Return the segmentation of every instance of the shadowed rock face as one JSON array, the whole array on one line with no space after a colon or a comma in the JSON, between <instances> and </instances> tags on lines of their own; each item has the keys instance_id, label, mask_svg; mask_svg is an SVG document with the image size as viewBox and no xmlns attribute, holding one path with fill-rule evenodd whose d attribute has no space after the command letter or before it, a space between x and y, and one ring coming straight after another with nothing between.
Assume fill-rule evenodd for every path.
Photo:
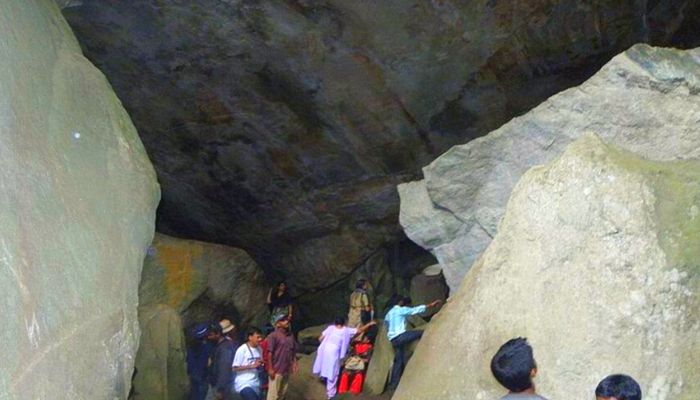
<instances>
[{"instance_id":1,"label":"shadowed rock face","mask_svg":"<svg viewBox=\"0 0 700 400\"><path fill-rule=\"evenodd\" d=\"M689 1L660 6L643 0L589 2L484 0L458 3L453 1L291 1L184 0L136 1L86 0L63 10L89 57L105 72L136 123L164 190L158 221L161 232L245 248L273 275L304 277L289 282L301 293L324 287L347 275L380 248L399 239L397 184L417 177L418 170L452 145L480 136L564 88L580 83L612 55L639 41L667 42L685 27Z\"/></svg>"}]
</instances>

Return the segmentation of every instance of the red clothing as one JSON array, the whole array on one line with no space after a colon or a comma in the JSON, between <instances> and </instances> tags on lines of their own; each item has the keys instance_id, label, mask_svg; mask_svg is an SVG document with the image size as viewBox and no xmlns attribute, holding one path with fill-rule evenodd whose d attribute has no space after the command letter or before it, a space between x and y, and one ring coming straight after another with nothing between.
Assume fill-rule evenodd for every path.
<instances>
[{"instance_id":1,"label":"red clothing","mask_svg":"<svg viewBox=\"0 0 700 400\"><path fill-rule=\"evenodd\" d=\"M292 366L296 359L296 354L299 350L299 346L292 334L284 329L278 328L266 338L269 355L270 353L270 365L276 374L287 375L291 374Z\"/></svg>"},{"instance_id":2,"label":"red clothing","mask_svg":"<svg viewBox=\"0 0 700 400\"><path fill-rule=\"evenodd\" d=\"M359 394L361 393L365 375L365 371L351 371L344 370L341 375L338 389L338 393L344 393L349 392L353 394ZM366 370L369 361L368 358L373 347L372 343L358 342L353 345L353 353L365 359L366 359L365 366L365 370Z\"/></svg>"},{"instance_id":3,"label":"red clothing","mask_svg":"<svg viewBox=\"0 0 700 400\"><path fill-rule=\"evenodd\" d=\"M365 371L356 371L353 375L348 371L344 371L341 375L340 381L338 389L338 393L344 393L349 392L356 395L361 393L364 380Z\"/></svg>"}]
</instances>

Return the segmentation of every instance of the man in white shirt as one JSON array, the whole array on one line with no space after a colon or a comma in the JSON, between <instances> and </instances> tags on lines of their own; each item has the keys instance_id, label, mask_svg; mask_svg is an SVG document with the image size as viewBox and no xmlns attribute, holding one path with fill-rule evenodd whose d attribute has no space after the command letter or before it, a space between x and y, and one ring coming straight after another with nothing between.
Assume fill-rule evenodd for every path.
<instances>
[{"instance_id":1,"label":"man in white shirt","mask_svg":"<svg viewBox=\"0 0 700 400\"><path fill-rule=\"evenodd\" d=\"M234 390L241 396L243 400L261 400L259 372L263 365L263 360L259 345L262 339L262 333L258 328L252 327L247 330L247 342L237 348L232 365L232 369L236 372L234 383Z\"/></svg>"},{"instance_id":2,"label":"man in white shirt","mask_svg":"<svg viewBox=\"0 0 700 400\"><path fill-rule=\"evenodd\" d=\"M388 389L393 391L397 387L405 366L405 346L410 343L418 339L422 336L423 331L407 331L406 326L406 321L409 316L419 314L425 312L427 308L435 307L441 303L441 300L436 300L428 304L414 307L409 307L412 300L408 297L404 297L392 308L387 313L385 317L385 324L388 324L388 331L387 335L394 349L395 355Z\"/></svg>"}]
</instances>

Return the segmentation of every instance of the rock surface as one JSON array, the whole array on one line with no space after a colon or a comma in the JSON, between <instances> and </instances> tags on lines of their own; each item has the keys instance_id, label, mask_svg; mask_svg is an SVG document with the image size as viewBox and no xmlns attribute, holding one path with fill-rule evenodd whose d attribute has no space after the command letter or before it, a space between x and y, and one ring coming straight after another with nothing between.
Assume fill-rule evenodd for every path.
<instances>
[{"instance_id":1,"label":"rock surface","mask_svg":"<svg viewBox=\"0 0 700 400\"><path fill-rule=\"evenodd\" d=\"M227 246L175 238L160 234L156 234L145 261L139 291L140 305L167 304L185 317L185 325L217 319L225 315L229 318L235 317L234 322L243 326L257 325L262 326L267 320L269 313L266 304L268 288L263 271L245 251Z\"/></svg>"},{"instance_id":2,"label":"rock surface","mask_svg":"<svg viewBox=\"0 0 700 400\"><path fill-rule=\"evenodd\" d=\"M440 265L433 265L426 268L419 274L412 278L410 286L410 294L413 304L426 304L436 300L440 300L443 302L440 306L430 308L419 316L426 318L436 314L442 307L449 294L449 288L447 285Z\"/></svg>"},{"instance_id":3,"label":"rock surface","mask_svg":"<svg viewBox=\"0 0 700 400\"><path fill-rule=\"evenodd\" d=\"M454 292L472 264L494 236L513 187L523 173L532 166L544 163L559 155L567 145L590 129L611 143L655 160L687 159L700 157L700 136L697 123L700 115L700 50L684 51L637 45L615 58L584 84L556 95L522 117L518 117L486 136L451 149L424 169L425 180L399 186L402 205L400 220L408 236L417 243L435 254L443 268L448 283Z\"/></svg>"},{"instance_id":4,"label":"rock surface","mask_svg":"<svg viewBox=\"0 0 700 400\"><path fill-rule=\"evenodd\" d=\"M139 307L139 322L141 330L140 344L135 363L136 372L133 381L133 400L184 400L188 398L189 386L189 380L186 363L186 346L181 317L177 311L164 304Z\"/></svg>"},{"instance_id":5,"label":"rock surface","mask_svg":"<svg viewBox=\"0 0 700 400\"><path fill-rule=\"evenodd\" d=\"M458 399L493 399L505 393L491 376L488 362L500 345L512 337L525 336L533 346L539 371L536 382L538 391L548 398L591 399L597 382L610 373L626 373L639 380L646 400L688 400L700 398L700 383L697 379L697 359L700 349L700 161L650 161L602 143L596 136L586 135L568 147L564 154L549 164L529 170L516 186L496 237L466 277L456 296L433 318L393 399L397 400Z\"/></svg>"},{"instance_id":6,"label":"rock surface","mask_svg":"<svg viewBox=\"0 0 700 400\"><path fill-rule=\"evenodd\" d=\"M312 372L313 363L317 354L315 352L309 355L303 354L299 355L299 372L290 376L287 398L292 399L317 400L327 400L325 384L316 376Z\"/></svg>"},{"instance_id":7,"label":"rock surface","mask_svg":"<svg viewBox=\"0 0 700 400\"><path fill-rule=\"evenodd\" d=\"M137 289L144 256L153 235L156 207L159 195L155 174L131 121L103 75L82 55L78 44L55 4L47 0L9 0L0 2L0 172L0 339L3 351L0 367L0 399L102 399L127 398L139 334L137 318Z\"/></svg>"},{"instance_id":8,"label":"rock surface","mask_svg":"<svg viewBox=\"0 0 700 400\"><path fill-rule=\"evenodd\" d=\"M421 168L451 146L484 134L561 90L581 82L613 55L639 41L666 43L692 19L694 1L586 1L500 0L452 1L242 0L77 1L57 0L71 6L63 10L88 54L109 77L138 127L164 187L159 213L159 232L244 248L271 274L288 279L298 295L317 292L349 274L379 249L402 238L396 219L400 207L395 185L416 178Z\"/></svg>"}]
</instances>

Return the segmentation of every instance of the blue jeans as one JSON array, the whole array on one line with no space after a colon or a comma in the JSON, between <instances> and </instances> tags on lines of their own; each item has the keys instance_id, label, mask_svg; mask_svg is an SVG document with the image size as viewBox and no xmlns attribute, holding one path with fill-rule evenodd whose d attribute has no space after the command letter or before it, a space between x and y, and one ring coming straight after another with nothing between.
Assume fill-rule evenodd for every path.
<instances>
[{"instance_id":1,"label":"blue jeans","mask_svg":"<svg viewBox=\"0 0 700 400\"><path fill-rule=\"evenodd\" d=\"M395 389L398 385L405 366L405 346L414 341L422 337L423 331L407 331L392 339L391 342L395 353L389 386L389 389Z\"/></svg>"},{"instance_id":2,"label":"blue jeans","mask_svg":"<svg viewBox=\"0 0 700 400\"><path fill-rule=\"evenodd\" d=\"M204 379L190 379L191 387L189 400L205 400L206 398L207 392L209 388L208 382Z\"/></svg>"},{"instance_id":3,"label":"blue jeans","mask_svg":"<svg viewBox=\"0 0 700 400\"><path fill-rule=\"evenodd\" d=\"M243 400L260 400L260 397L258 393L253 389L249 387L245 387L244 389L239 392L239 394Z\"/></svg>"}]
</instances>

